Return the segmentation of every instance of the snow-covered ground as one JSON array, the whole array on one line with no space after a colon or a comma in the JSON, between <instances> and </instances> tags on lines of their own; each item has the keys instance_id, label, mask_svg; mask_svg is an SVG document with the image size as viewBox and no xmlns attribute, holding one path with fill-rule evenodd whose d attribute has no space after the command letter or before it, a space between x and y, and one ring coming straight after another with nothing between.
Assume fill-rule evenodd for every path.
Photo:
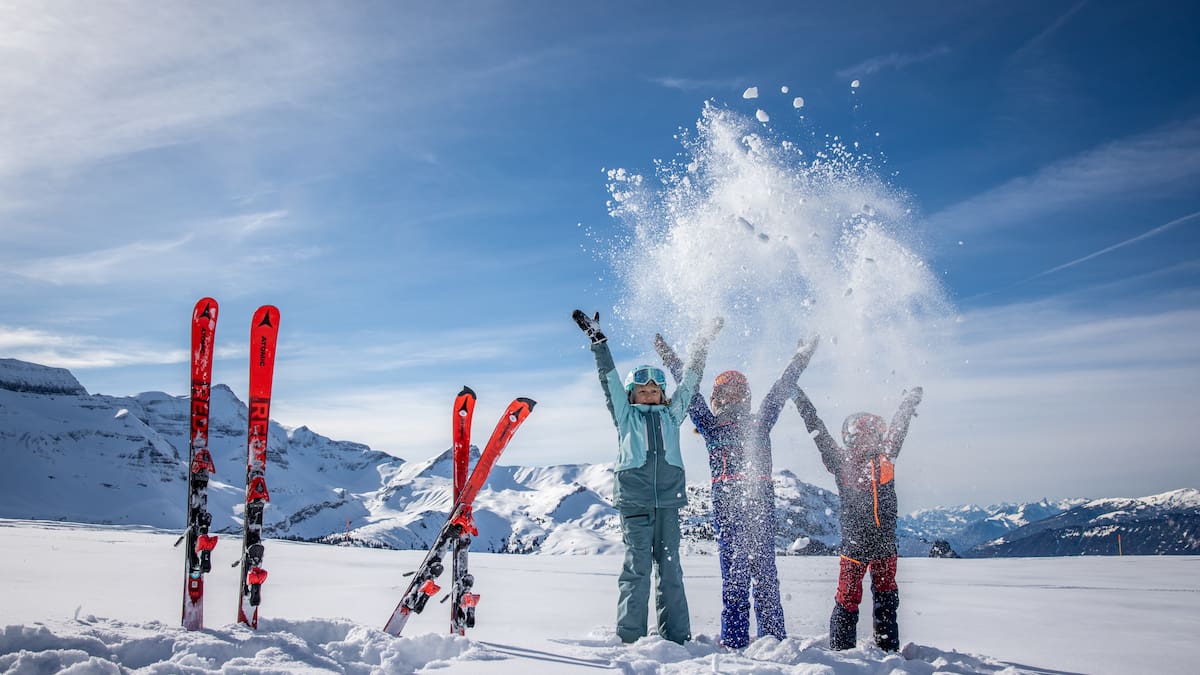
<instances>
[{"instance_id":1,"label":"snow-covered ground","mask_svg":"<svg viewBox=\"0 0 1200 675\"><path fill-rule=\"evenodd\" d=\"M683 647L651 637L631 646L620 645L612 632L619 556L530 556L475 554L471 560L480 594L479 625L464 638L446 635L446 605L433 604L410 622L402 639L379 631L422 552L355 549L269 540L265 559L269 574L258 633L233 625L236 590L236 541L223 540L217 547L213 573L208 576L207 630L189 633L178 628L182 557L173 534L150 530L0 519L0 673L346 672L514 674L613 671L629 673L1194 673L1196 636L1200 634L1200 558L1183 556L952 560L908 558L900 565L902 654L888 656L866 643L870 628L864 616L858 649L834 654L824 648L837 560L830 557L778 559L791 638L781 643L767 637L740 653L721 653L714 645L718 633L719 573L714 556L688 556L685 562L695 641Z\"/></svg>"}]
</instances>

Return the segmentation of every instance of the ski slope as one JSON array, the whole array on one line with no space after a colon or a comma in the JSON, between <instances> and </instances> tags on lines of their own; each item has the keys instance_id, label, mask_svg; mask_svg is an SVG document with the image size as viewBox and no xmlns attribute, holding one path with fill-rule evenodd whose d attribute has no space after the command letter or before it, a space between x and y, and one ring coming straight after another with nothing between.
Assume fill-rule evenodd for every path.
<instances>
[{"instance_id":1,"label":"ski slope","mask_svg":"<svg viewBox=\"0 0 1200 675\"><path fill-rule=\"evenodd\" d=\"M223 540L217 546L208 585L205 630L189 633L179 628L183 557L173 533L144 529L0 519L0 672L9 673L203 672L520 674L539 673L920 673L1194 673L1195 636L1200 633L1200 558L1184 556L967 560L903 559L900 565L902 654L886 655L867 643L870 628L864 613L858 649L837 653L826 651L826 624L835 582L836 559L828 557L778 559L790 639L761 639L741 653L722 652L715 646L720 608L718 566L714 556L692 555L684 560L695 640L682 647L651 636L629 647L616 641L613 625L619 555L535 556L476 554L471 559L480 594L479 625L464 637L448 636L448 608L435 602L410 621L402 639L379 631L422 552L346 548L268 540L265 565L269 571L258 633L234 625L237 590L236 542Z\"/></svg>"}]
</instances>

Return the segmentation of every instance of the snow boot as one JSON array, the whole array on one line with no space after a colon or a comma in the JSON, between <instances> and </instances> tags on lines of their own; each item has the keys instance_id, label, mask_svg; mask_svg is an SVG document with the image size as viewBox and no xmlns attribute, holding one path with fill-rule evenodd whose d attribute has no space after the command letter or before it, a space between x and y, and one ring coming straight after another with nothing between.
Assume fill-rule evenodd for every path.
<instances>
[{"instance_id":1,"label":"snow boot","mask_svg":"<svg viewBox=\"0 0 1200 675\"><path fill-rule=\"evenodd\" d=\"M884 651L899 651L899 642L897 612L899 601L898 589L873 593L873 616L874 638L877 646Z\"/></svg>"},{"instance_id":2,"label":"snow boot","mask_svg":"<svg viewBox=\"0 0 1200 675\"><path fill-rule=\"evenodd\" d=\"M851 649L856 646L856 629L859 616L859 611L848 611L836 602L830 621L830 636L829 641L831 650L842 650Z\"/></svg>"}]
</instances>

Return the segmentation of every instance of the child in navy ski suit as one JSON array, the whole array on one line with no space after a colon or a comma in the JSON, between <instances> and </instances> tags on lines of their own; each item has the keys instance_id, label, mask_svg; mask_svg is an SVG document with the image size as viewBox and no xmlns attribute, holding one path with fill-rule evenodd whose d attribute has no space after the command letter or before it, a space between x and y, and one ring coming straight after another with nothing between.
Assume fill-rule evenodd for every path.
<instances>
[{"instance_id":1,"label":"child in navy ski suit","mask_svg":"<svg viewBox=\"0 0 1200 675\"><path fill-rule=\"evenodd\" d=\"M899 603L898 587L896 582L897 552L896 534L897 510L893 463L900 450L916 408L922 397L922 388L915 387L905 395L890 427L878 415L856 412L845 420L842 431L845 448L839 447L802 389L796 389L795 403L820 452L826 468L835 476L839 491L841 534L839 580L830 626L830 649L841 650L855 647L863 578L870 570L872 587L874 639L878 647L886 651L898 651L899 645L897 612Z\"/></svg>"},{"instance_id":2,"label":"child in navy ski suit","mask_svg":"<svg viewBox=\"0 0 1200 675\"><path fill-rule=\"evenodd\" d=\"M618 430L619 446L614 475L613 502L620 516L625 556L618 582L619 594L616 633L623 642L633 642L646 635L651 569L657 570L656 614L659 636L680 644L692 639L680 557L680 530L679 509L686 505L686 483L679 441L679 427L686 416L686 407L701 379L709 342L721 328L720 320L697 339L685 374L673 400L665 397L666 376L660 368L642 365L630 372L622 384L598 321L577 310L572 316L591 341L600 380L610 414Z\"/></svg>"},{"instance_id":3,"label":"child in navy ski suit","mask_svg":"<svg viewBox=\"0 0 1200 675\"><path fill-rule=\"evenodd\" d=\"M701 394L693 395L688 411L698 432L703 436L708 450L712 484L713 522L716 530L722 579L721 643L730 649L740 649L749 645L749 616L752 590L758 637L769 635L781 640L787 638L775 558L776 529L770 434L786 401L794 394L799 376L807 365L817 344L815 339L798 350L782 374L762 400L758 413L751 413L751 395L746 377L738 371L723 371L714 381L711 409ZM661 335L656 335L656 348L677 381L682 377L682 363Z\"/></svg>"}]
</instances>

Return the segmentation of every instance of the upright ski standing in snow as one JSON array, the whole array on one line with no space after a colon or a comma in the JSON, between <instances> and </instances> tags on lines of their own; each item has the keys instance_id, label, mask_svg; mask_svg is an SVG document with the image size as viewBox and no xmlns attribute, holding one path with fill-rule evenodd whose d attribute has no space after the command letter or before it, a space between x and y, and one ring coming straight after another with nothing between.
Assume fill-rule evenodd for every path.
<instances>
[{"instance_id":1,"label":"upright ski standing in snow","mask_svg":"<svg viewBox=\"0 0 1200 675\"><path fill-rule=\"evenodd\" d=\"M185 541L185 585L182 604L182 626L189 630L203 629L203 610L204 574L211 570L211 554L218 537L209 534L212 517L207 508L207 490L210 473L216 472L208 447L209 408L213 361L213 351L219 304L214 299L206 297L197 302L193 311L191 329L191 375L190 398L189 466L186 530L176 545Z\"/></svg>"},{"instance_id":2,"label":"upright ski standing in snow","mask_svg":"<svg viewBox=\"0 0 1200 675\"><path fill-rule=\"evenodd\" d=\"M473 502L498 458L518 428L528 416L535 404L533 400L526 398L517 398L510 403L482 452L480 458L453 504L450 514L434 541L433 545L416 571L411 574L413 578L384 628L385 632L398 636L412 613L421 613L429 599L441 589L435 581L444 570L442 558L448 547L466 533L479 535L473 523L472 510ZM471 593L469 616L473 619L475 603L479 597ZM467 616L464 612L464 623Z\"/></svg>"},{"instance_id":3,"label":"upright ski standing in snow","mask_svg":"<svg viewBox=\"0 0 1200 675\"><path fill-rule=\"evenodd\" d=\"M472 592L474 581L473 577L468 571L468 553L471 540L470 535L464 528L453 542L452 569L451 616L450 630L452 634L464 635L466 628L475 626L475 609L479 596ZM470 434L476 395L469 387L465 386L455 399L452 423L453 455L453 500L456 504L460 499L468 477L470 453Z\"/></svg>"},{"instance_id":4,"label":"upright ski standing in snow","mask_svg":"<svg viewBox=\"0 0 1200 675\"><path fill-rule=\"evenodd\" d=\"M251 329L250 344L246 501L244 515L244 532L241 561L238 622L256 629L261 598L261 587L268 574L262 566L264 551L261 534L264 508L269 499L265 476L269 421L273 373L280 314L276 306L264 305L255 311Z\"/></svg>"}]
</instances>

